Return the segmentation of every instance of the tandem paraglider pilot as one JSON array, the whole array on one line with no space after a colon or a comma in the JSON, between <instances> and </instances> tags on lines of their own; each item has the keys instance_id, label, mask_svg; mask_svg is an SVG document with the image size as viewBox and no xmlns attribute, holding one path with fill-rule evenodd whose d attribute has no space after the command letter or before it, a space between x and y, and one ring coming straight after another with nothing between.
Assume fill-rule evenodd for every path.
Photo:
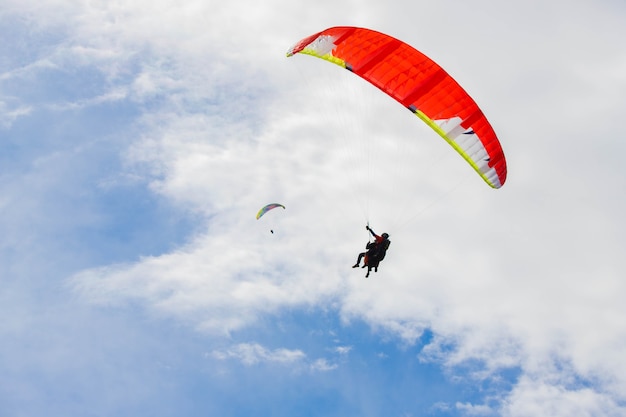
<instances>
[{"instance_id":1,"label":"tandem paraglider pilot","mask_svg":"<svg viewBox=\"0 0 626 417\"><path fill-rule=\"evenodd\" d=\"M379 236L367 224L366 228L375 239L373 242L368 242L366 246L366 251L359 254L356 263L352 268L359 268L362 258L364 261L362 268L368 268L365 278L369 277L369 274L372 269L377 272L379 263L385 258L386 252L390 244L389 236L386 232Z\"/></svg>"}]
</instances>

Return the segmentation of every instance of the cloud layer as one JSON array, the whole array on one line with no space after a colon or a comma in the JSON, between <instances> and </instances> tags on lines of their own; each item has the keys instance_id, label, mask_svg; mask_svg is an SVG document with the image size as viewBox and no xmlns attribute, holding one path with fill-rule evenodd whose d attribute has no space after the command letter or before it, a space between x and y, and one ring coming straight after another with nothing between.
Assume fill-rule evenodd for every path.
<instances>
[{"instance_id":1,"label":"cloud layer","mask_svg":"<svg viewBox=\"0 0 626 417\"><path fill-rule=\"evenodd\" d=\"M10 22L15 42L2 47L0 127L8 136L3 146L14 158L2 157L3 271L14 292L33 288L17 278L27 272L36 283L45 268L32 266L38 254L59 253L64 266L56 271L57 283L96 310L142 311L159 320L174 321L224 347L209 349L211 359L224 363L299 365L330 372L342 366L335 356L351 356L351 343L339 344L332 356L240 337L270 319L294 311L333 311L346 327L364 321L374 333L401 346L420 347L416 355L423 364L436 364L450 377L482 384L507 377L510 385L470 402L433 406L444 415L624 415L626 319L623 249L626 176L620 160L625 148L616 136L626 94L626 55L620 52L625 11L612 2L507 5L403 4L401 12L374 5L318 3L304 16L289 2L208 5L201 2L44 3L8 2L0 22ZM510 174L507 184L499 191L489 190L458 157L413 118L346 73L307 57L284 58L288 47L302 37L336 23L371 26L406 40L437 60L469 90L493 123L507 153ZM367 280L350 267L368 237L363 227L368 218L377 232L389 231L393 245L380 271ZM98 256L87 248L98 232L120 234L117 249ZM288 208L258 221L253 216L261 205L277 201ZM113 200L135 214L113 222L105 216ZM149 215L157 232L142 232L137 225ZM61 232L65 233L66 252L52 243ZM47 268L55 263L42 255ZM28 44L27 52L14 45Z\"/></svg>"}]
</instances>

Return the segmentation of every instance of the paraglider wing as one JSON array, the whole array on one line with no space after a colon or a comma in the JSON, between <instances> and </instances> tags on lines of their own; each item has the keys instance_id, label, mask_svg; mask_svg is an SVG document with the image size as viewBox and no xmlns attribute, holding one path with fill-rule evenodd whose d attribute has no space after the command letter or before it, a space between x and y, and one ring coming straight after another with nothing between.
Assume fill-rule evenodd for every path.
<instances>
[{"instance_id":1,"label":"paraglider wing","mask_svg":"<svg viewBox=\"0 0 626 417\"><path fill-rule=\"evenodd\" d=\"M277 203L273 203L265 206L260 209L256 216L257 220L263 216L266 213L271 210L275 208L281 207L285 210L285 206L281 204Z\"/></svg>"},{"instance_id":2,"label":"paraglider wing","mask_svg":"<svg viewBox=\"0 0 626 417\"><path fill-rule=\"evenodd\" d=\"M507 172L505 157L499 141L492 127L475 102L455 80L435 62L406 43L385 34L365 28L349 27L333 27L308 37L295 44L287 53L288 57L298 53L312 55L344 67L377 87L407 108L427 124L453 147L492 188L499 188L505 183Z\"/></svg>"}]
</instances>

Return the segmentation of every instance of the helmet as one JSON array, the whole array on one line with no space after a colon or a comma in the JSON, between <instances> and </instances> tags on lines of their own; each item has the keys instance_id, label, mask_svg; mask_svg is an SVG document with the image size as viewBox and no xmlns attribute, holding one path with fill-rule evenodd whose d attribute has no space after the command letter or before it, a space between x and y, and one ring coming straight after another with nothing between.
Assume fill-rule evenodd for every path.
<instances>
[{"instance_id":1,"label":"helmet","mask_svg":"<svg viewBox=\"0 0 626 417\"><path fill-rule=\"evenodd\" d=\"M389 234L385 233L384 234L383 232L382 237L385 239L389 238Z\"/></svg>"}]
</instances>

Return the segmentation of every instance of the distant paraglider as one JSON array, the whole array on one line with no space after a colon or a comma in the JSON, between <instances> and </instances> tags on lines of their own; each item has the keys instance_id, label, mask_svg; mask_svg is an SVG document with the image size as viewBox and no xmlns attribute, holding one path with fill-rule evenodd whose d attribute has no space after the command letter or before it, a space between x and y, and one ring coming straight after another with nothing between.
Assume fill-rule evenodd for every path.
<instances>
[{"instance_id":1,"label":"distant paraglider","mask_svg":"<svg viewBox=\"0 0 626 417\"><path fill-rule=\"evenodd\" d=\"M272 204L268 204L260 209L257 214L256 217L257 220L264 216L267 212L276 208L281 207L285 210L285 206L281 204L277 203L270 203ZM274 230L272 229L269 231L273 234L274 234Z\"/></svg>"}]
</instances>

